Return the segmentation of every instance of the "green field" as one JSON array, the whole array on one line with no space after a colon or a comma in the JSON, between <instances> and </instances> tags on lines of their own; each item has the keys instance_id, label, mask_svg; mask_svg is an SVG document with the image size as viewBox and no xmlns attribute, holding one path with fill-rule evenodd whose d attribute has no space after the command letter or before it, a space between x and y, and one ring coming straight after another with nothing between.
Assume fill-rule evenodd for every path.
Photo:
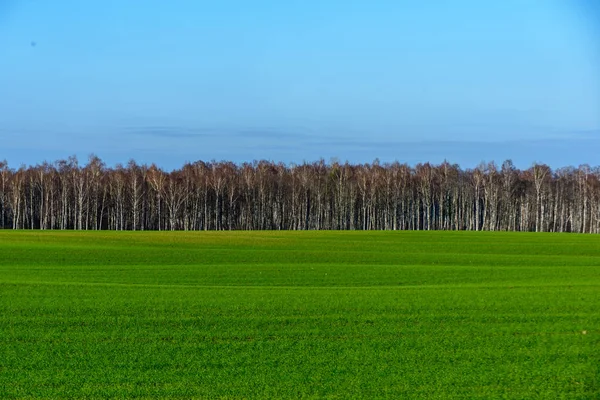
<instances>
[{"instance_id":1,"label":"green field","mask_svg":"<svg viewBox=\"0 0 600 400\"><path fill-rule=\"evenodd\" d=\"M474 399L600 399L600 237L595 235L468 232L102 232L26 232L0 231L0 398L343 398Z\"/></svg>"}]
</instances>

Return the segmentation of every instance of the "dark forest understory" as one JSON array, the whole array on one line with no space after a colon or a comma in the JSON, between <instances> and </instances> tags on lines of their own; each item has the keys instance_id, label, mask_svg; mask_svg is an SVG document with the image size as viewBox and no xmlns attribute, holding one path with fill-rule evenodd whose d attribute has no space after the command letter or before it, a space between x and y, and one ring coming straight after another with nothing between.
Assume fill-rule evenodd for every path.
<instances>
[{"instance_id":1,"label":"dark forest understory","mask_svg":"<svg viewBox=\"0 0 600 400\"><path fill-rule=\"evenodd\" d=\"M107 167L97 156L91 156L84 166L75 158L15 169L0 161L0 227L11 229L151 230L486 230L600 233L600 169L585 165L554 170L543 164L533 164L528 170L518 170L509 160L499 166L494 163L480 164L477 168L464 170L450 163L409 165L397 163L347 164L318 162L293 165L263 161L239 164L228 162L195 162L186 164L180 169L168 173L153 165L139 165L132 161L125 166Z\"/></svg>"}]
</instances>

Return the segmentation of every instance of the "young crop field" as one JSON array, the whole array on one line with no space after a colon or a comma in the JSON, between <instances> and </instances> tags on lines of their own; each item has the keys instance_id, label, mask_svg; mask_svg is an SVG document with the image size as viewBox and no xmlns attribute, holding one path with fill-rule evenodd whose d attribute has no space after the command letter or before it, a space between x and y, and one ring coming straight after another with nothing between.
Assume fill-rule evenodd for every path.
<instances>
[{"instance_id":1,"label":"young crop field","mask_svg":"<svg viewBox=\"0 0 600 400\"><path fill-rule=\"evenodd\" d=\"M0 231L0 398L295 398L520 399L600 399L600 235L468 232L104 232Z\"/></svg>"}]
</instances>

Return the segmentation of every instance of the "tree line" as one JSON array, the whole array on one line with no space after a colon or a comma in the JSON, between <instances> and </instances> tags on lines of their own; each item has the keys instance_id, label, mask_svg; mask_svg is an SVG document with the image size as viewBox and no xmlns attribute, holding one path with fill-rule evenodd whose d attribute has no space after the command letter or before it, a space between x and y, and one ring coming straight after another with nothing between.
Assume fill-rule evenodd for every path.
<instances>
[{"instance_id":1,"label":"tree line","mask_svg":"<svg viewBox=\"0 0 600 400\"><path fill-rule=\"evenodd\" d=\"M536 231L600 233L600 169L584 165L553 170L545 164L534 163L528 170L518 170L510 160L499 166L493 162L483 163L472 169L462 169L457 165L446 162L436 165L425 163L412 166L396 162L359 164L320 161L298 165L258 161L240 164L224 161L186 163L182 168L168 172L154 165L139 165L135 161L109 168L98 156L91 155L85 165L81 165L76 157L15 169L0 161L0 227L7 229L147 230L469 230Z\"/></svg>"}]
</instances>

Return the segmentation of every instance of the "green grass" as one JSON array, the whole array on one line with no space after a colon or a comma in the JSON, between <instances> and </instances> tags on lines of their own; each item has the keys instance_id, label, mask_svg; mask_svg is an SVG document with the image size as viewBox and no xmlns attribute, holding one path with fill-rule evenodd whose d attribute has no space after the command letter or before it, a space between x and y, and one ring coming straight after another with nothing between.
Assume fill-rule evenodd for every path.
<instances>
[{"instance_id":1,"label":"green grass","mask_svg":"<svg viewBox=\"0 0 600 400\"><path fill-rule=\"evenodd\" d=\"M341 398L474 399L600 399L600 237L591 235L451 232L210 232L206 233L114 232L22 232L0 231L0 398Z\"/></svg>"}]
</instances>

